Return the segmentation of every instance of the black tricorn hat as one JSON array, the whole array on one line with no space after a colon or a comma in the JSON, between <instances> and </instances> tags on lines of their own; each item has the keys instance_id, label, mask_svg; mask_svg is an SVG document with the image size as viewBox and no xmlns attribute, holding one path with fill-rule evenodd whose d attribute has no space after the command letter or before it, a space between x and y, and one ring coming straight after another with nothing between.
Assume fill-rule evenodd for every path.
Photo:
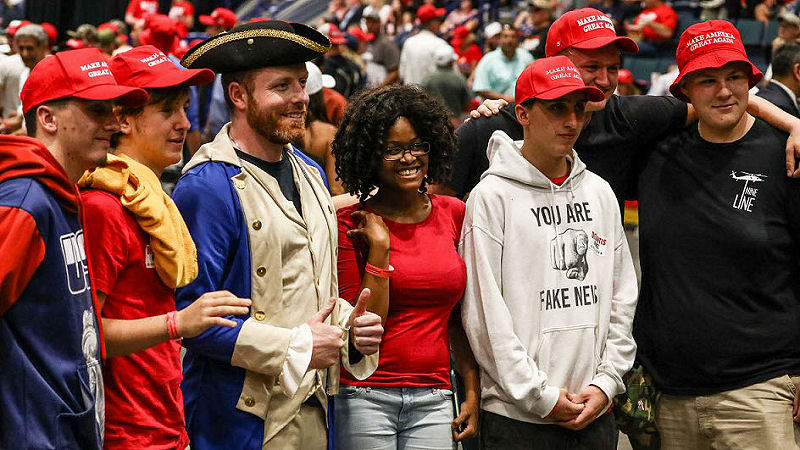
<instances>
[{"instance_id":1,"label":"black tricorn hat","mask_svg":"<svg viewBox=\"0 0 800 450\"><path fill-rule=\"evenodd\" d=\"M186 53L181 62L184 67L192 69L207 68L219 73L235 72L267 67L292 65L312 60L324 54L330 47L330 42L327 37L307 25L273 20L268 20L241 24L226 32L213 37L194 47Z\"/></svg>"}]
</instances>

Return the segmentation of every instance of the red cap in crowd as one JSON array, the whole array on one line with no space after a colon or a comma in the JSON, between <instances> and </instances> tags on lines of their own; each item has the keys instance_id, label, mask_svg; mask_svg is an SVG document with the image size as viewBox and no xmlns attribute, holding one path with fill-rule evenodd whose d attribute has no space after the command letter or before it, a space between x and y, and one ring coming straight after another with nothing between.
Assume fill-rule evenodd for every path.
<instances>
[{"instance_id":1,"label":"red cap in crowd","mask_svg":"<svg viewBox=\"0 0 800 450\"><path fill-rule=\"evenodd\" d=\"M597 49L613 43L617 44L621 51L632 53L638 52L638 47L635 41L627 37L617 36L613 23L607 15L593 8L585 8L570 11L564 14L552 24L548 32L545 49L546 56L553 56L571 47L578 49Z\"/></svg>"},{"instance_id":2,"label":"red cap in crowd","mask_svg":"<svg viewBox=\"0 0 800 450\"><path fill-rule=\"evenodd\" d=\"M359 26L355 25L348 29L348 33L355 37L360 41L369 41L373 40L375 36L374 33L365 33Z\"/></svg>"},{"instance_id":3,"label":"red cap in crowd","mask_svg":"<svg viewBox=\"0 0 800 450\"><path fill-rule=\"evenodd\" d=\"M762 79L763 74L749 61L738 30L729 22L725 20L709 20L691 26L684 31L680 38L676 54L679 71L679 75L670 87L670 91L675 97L688 102L690 100L680 91L680 81L689 73L704 69L720 68L731 62L742 62L749 65L749 85L751 89Z\"/></svg>"},{"instance_id":4,"label":"red cap in crowd","mask_svg":"<svg viewBox=\"0 0 800 450\"><path fill-rule=\"evenodd\" d=\"M108 29L113 31L115 34L119 34L119 28L117 25L107 22L97 26L97 30L99 31L104 29Z\"/></svg>"},{"instance_id":5,"label":"red cap in crowd","mask_svg":"<svg viewBox=\"0 0 800 450\"><path fill-rule=\"evenodd\" d=\"M553 100L577 91L585 92L589 101L601 101L605 98L603 92L598 88L585 85L578 69L566 56L557 56L553 57L536 59L532 64L525 68L516 81L515 92L515 102L520 104L530 99Z\"/></svg>"},{"instance_id":6,"label":"red cap in crowd","mask_svg":"<svg viewBox=\"0 0 800 450\"><path fill-rule=\"evenodd\" d=\"M33 24L33 22L26 20L12 20L6 29L6 33L12 38L18 29L24 26Z\"/></svg>"},{"instance_id":7,"label":"red cap in crowd","mask_svg":"<svg viewBox=\"0 0 800 450\"><path fill-rule=\"evenodd\" d=\"M426 22L435 19L444 17L445 13L446 12L444 8L435 8L435 6L431 4L423 4L417 11L417 15L418 19L422 22Z\"/></svg>"},{"instance_id":8,"label":"red cap in crowd","mask_svg":"<svg viewBox=\"0 0 800 450\"><path fill-rule=\"evenodd\" d=\"M49 45L54 45L57 41L58 36L58 32L55 26L44 21L41 25L48 37Z\"/></svg>"},{"instance_id":9,"label":"red cap in crowd","mask_svg":"<svg viewBox=\"0 0 800 450\"><path fill-rule=\"evenodd\" d=\"M628 83L633 82L633 77L632 73L628 70L623 68L620 68L618 72L618 83Z\"/></svg>"},{"instance_id":10,"label":"red cap in crowd","mask_svg":"<svg viewBox=\"0 0 800 450\"><path fill-rule=\"evenodd\" d=\"M219 7L213 10L210 15L200 15L199 18L200 23L209 26L215 25L220 27L227 31L235 26L237 19L236 14L232 11L228 9Z\"/></svg>"},{"instance_id":11,"label":"red cap in crowd","mask_svg":"<svg viewBox=\"0 0 800 450\"><path fill-rule=\"evenodd\" d=\"M31 108L54 100L71 97L89 100L116 100L121 103L136 106L147 102L148 94L142 89L126 86L118 85L108 66L102 53L96 47L77 50L63 51L47 57L40 61L31 71L20 93L24 113L28 112Z\"/></svg>"},{"instance_id":12,"label":"red cap in crowd","mask_svg":"<svg viewBox=\"0 0 800 450\"><path fill-rule=\"evenodd\" d=\"M345 44L347 40L344 33L334 24L329 23L325 23L320 26L317 30L324 35L330 40L331 44L337 45L338 44Z\"/></svg>"},{"instance_id":13,"label":"red cap in crowd","mask_svg":"<svg viewBox=\"0 0 800 450\"><path fill-rule=\"evenodd\" d=\"M150 45L144 45L116 55L111 59L110 68L113 75L120 84L142 88L161 88L185 85L199 85L211 83L215 77L214 72L208 69L186 69L180 68L175 64L160 50Z\"/></svg>"},{"instance_id":14,"label":"red cap in crowd","mask_svg":"<svg viewBox=\"0 0 800 450\"><path fill-rule=\"evenodd\" d=\"M171 53L178 47L179 41L179 33L177 25L174 20L165 15L159 14L148 16L145 23L145 29L139 34L139 40L142 45L151 45L166 53Z\"/></svg>"},{"instance_id":15,"label":"red cap in crowd","mask_svg":"<svg viewBox=\"0 0 800 450\"><path fill-rule=\"evenodd\" d=\"M66 46L73 50L81 49L85 47L85 43L83 40L75 38L71 38L66 41Z\"/></svg>"}]
</instances>

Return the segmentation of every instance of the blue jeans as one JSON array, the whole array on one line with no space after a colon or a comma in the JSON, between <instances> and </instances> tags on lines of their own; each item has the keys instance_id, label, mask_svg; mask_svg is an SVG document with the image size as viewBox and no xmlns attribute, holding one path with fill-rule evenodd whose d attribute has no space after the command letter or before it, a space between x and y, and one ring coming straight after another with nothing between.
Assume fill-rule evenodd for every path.
<instances>
[{"instance_id":1,"label":"blue jeans","mask_svg":"<svg viewBox=\"0 0 800 450\"><path fill-rule=\"evenodd\" d=\"M416 449L437 450L452 450L454 446L451 430L451 424L453 419L452 392L448 390L427 387L413 388L381 388L348 386L342 385L336 397L335 418L335 436L336 448L345 449L374 450Z\"/></svg>"}]
</instances>

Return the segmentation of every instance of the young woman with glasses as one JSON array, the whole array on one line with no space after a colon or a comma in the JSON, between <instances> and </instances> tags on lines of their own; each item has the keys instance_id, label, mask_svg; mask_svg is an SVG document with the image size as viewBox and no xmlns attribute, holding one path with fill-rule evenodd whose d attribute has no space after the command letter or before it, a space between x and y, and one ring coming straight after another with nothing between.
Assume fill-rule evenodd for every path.
<instances>
[{"instance_id":1,"label":"young woman with glasses","mask_svg":"<svg viewBox=\"0 0 800 450\"><path fill-rule=\"evenodd\" d=\"M372 293L368 309L383 317L385 332L381 345L379 367L371 377L360 382L343 370L335 410L335 439L339 448L406 448L453 449L454 442L476 434L479 386L477 367L461 326L459 303L466 283L465 266L456 252L466 205L457 198L426 194L425 183L442 183L451 172L451 157L455 148L452 126L440 101L416 87L393 85L362 92L349 106L333 144L337 172L346 190L361 201L338 211L339 233L338 275L340 296L354 302L362 288L370 288ZM466 387L466 400L458 405L461 411L454 421L453 396L450 378L451 346Z\"/></svg>"}]
</instances>

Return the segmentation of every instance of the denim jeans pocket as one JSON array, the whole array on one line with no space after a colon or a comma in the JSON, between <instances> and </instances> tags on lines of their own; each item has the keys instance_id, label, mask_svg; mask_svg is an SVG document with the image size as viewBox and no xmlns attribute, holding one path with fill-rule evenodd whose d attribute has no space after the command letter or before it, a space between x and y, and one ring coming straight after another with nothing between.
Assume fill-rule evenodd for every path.
<instances>
[{"instance_id":1,"label":"denim jeans pocket","mask_svg":"<svg viewBox=\"0 0 800 450\"><path fill-rule=\"evenodd\" d=\"M339 387L339 391L336 395L336 397L341 398L345 398L349 399L356 398L363 398L366 394L369 388L357 386L342 385Z\"/></svg>"},{"instance_id":2,"label":"denim jeans pocket","mask_svg":"<svg viewBox=\"0 0 800 450\"><path fill-rule=\"evenodd\" d=\"M453 393L452 391L447 389L431 388L431 390L432 394L443 399L448 399L448 401L451 397L452 399Z\"/></svg>"}]
</instances>

